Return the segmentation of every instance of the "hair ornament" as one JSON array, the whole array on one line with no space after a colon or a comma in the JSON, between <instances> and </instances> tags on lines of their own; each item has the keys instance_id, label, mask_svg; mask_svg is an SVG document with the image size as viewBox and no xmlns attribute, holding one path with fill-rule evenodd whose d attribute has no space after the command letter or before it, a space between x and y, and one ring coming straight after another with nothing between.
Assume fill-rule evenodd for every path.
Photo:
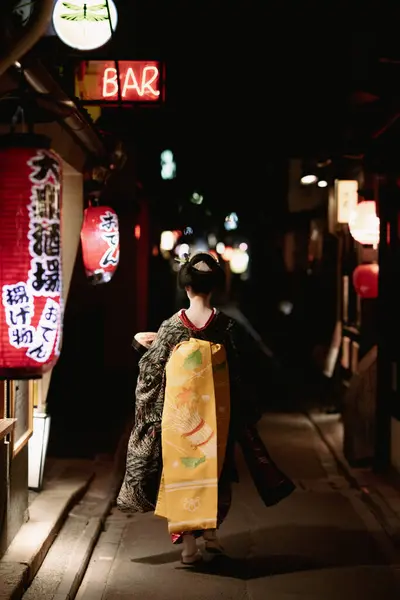
<instances>
[{"instance_id":1,"label":"hair ornament","mask_svg":"<svg viewBox=\"0 0 400 600\"><path fill-rule=\"evenodd\" d=\"M207 265L204 261L200 261L198 262L192 266L193 268L194 269L200 272L212 272L211 266Z\"/></svg>"},{"instance_id":2,"label":"hair ornament","mask_svg":"<svg viewBox=\"0 0 400 600\"><path fill-rule=\"evenodd\" d=\"M189 263L190 259L190 258L189 254L185 253L180 257L175 257L175 259L174 260L178 262L182 265Z\"/></svg>"}]
</instances>

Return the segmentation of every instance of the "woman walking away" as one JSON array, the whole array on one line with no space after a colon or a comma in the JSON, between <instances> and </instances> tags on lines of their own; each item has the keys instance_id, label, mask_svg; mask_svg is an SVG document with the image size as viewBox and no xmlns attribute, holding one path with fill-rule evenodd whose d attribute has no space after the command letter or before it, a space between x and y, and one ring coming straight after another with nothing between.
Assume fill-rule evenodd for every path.
<instances>
[{"instance_id":1,"label":"woman walking away","mask_svg":"<svg viewBox=\"0 0 400 600\"><path fill-rule=\"evenodd\" d=\"M135 424L129 441L125 476L117 501L118 508L128 512L153 512L166 519L173 544L182 544L182 563L190 566L203 558L196 541L202 536L206 551L214 554L224 552L216 532L227 516L231 503L231 482L237 480L234 456L236 442L240 445L257 488L266 505L275 504L293 491L294 485L274 464L257 433L255 426L260 416L254 386L254 375L251 371L251 359L256 353L253 341L237 322L212 306L211 298L224 284L224 272L215 259L208 253L200 253L186 259L178 274L178 284L186 291L190 304L188 310L181 310L163 322L157 334L138 334L133 346L142 351L136 393Z\"/></svg>"}]
</instances>

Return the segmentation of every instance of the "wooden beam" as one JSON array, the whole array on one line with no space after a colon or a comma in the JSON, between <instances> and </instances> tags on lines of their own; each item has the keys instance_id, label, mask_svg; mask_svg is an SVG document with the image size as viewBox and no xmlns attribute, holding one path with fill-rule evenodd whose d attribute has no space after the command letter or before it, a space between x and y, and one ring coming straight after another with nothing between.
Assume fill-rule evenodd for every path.
<instances>
[{"instance_id":1,"label":"wooden beam","mask_svg":"<svg viewBox=\"0 0 400 600\"><path fill-rule=\"evenodd\" d=\"M6 419L0 419L0 440L4 438L7 434L11 433L14 428L17 419L8 418Z\"/></svg>"}]
</instances>

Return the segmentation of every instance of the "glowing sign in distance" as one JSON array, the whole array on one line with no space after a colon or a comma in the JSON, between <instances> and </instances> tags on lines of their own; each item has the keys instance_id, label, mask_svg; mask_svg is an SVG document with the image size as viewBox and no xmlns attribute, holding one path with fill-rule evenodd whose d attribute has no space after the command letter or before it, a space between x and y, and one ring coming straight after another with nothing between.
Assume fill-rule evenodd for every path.
<instances>
[{"instance_id":1,"label":"glowing sign in distance","mask_svg":"<svg viewBox=\"0 0 400 600\"><path fill-rule=\"evenodd\" d=\"M191 197L190 199L191 203L199 205L202 204L204 198L203 195L199 194L198 192L194 192Z\"/></svg>"},{"instance_id":2,"label":"glowing sign in distance","mask_svg":"<svg viewBox=\"0 0 400 600\"><path fill-rule=\"evenodd\" d=\"M102 46L108 42L116 28L118 19L118 15L116 7L113 0L108 0L108 4L111 21L111 28L106 1L92 0L73 0L70 2L63 0L57 0L53 10L53 26L56 33L63 43L75 49L82 50L90 50L98 48Z\"/></svg>"},{"instance_id":3,"label":"glowing sign in distance","mask_svg":"<svg viewBox=\"0 0 400 600\"><path fill-rule=\"evenodd\" d=\"M224 226L227 231L233 230L237 228L238 226L238 217L236 213L232 211L225 219Z\"/></svg>"},{"instance_id":4,"label":"glowing sign in distance","mask_svg":"<svg viewBox=\"0 0 400 600\"><path fill-rule=\"evenodd\" d=\"M170 180L175 178L176 174L176 164L174 160L174 156L171 150L164 150L161 154L160 158L161 166L161 176L163 180Z\"/></svg>"}]
</instances>

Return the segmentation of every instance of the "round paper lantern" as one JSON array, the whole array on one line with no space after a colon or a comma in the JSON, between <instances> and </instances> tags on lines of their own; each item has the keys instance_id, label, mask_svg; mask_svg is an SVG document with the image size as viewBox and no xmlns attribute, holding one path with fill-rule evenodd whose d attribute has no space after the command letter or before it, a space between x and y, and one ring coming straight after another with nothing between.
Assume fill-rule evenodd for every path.
<instances>
[{"instance_id":1,"label":"round paper lantern","mask_svg":"<svg viewBox=\"0 0 400 600\"><path fill-rule=\"evenodd\" d=\"M363 264L358 266L357 266L353 273L353 284L357 294L362 298L377 298L378 294L378 288L379 266L376 264Z\"/></svg>"},{"instance_id":2,"label":"round paper lantern","mask_svg":"<svg viewBox=\"0 0 400 600\"><path fill-rule=\"evenodd\" d=\"M371 245L376 246L379 242L379 236L380 220L376 213L376 205L375 201L362 201L357 205L355 209L351 214L349 220L349 229L352 236L356 241L363 245Z\"/></svg>"},{"instance_id":3,"label":"round paper lantern","mask_svg":"<svg viewBox=\"0 0 400 600\"><path fill-rule=\"evenodd\" d=\"M53 11L53 25L56 35L67 45L75 49L82 50L90 50L98 48L108 42L116 28L118 19L117 10L113 0L108 0L109 9L111 21L111 28L107 7L106 0L99 2L99 0L71 0L71 2L65 2L65 0L56 0Z\"/></svg>"},{"instance_id":4,"label":"round paper lantern","mask_svg":"<svg viewBox=\"0 0 400 600\"><path fill-rule=\"evenodd\" d=\"M110 281L118 266L120 253L119 230L118 218L116 212L111 208L107 206L89 206L84 212L84 217L81 232L81 239L83 259L86 275L94 285L102 283L106 283Z\"/></svg>"},{"instance_id":5,"label":"round paper lantern","mask_svg":"<svg viewBox=\"0 0 400 600\"><path fill-rule=\"evenodd\" d=\"M49 140L43 136L22 135L0 137L0 221L2 228L0 236L0 286L1 294L0 317L0 378L22 379L39 377L54 365L60 353L62 321L62 274L60 221L61 217L61 163L57 155L49 149Z\"/></svg>"}]
</instances>

